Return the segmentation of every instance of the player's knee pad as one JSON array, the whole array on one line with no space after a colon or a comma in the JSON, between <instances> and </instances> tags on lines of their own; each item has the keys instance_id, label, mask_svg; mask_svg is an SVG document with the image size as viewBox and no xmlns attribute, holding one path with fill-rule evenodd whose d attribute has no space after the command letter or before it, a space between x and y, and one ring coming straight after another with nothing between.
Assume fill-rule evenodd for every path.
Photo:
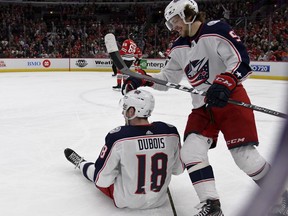
<instances>
[{"instance_id":1,"label":"player's knee pad","mask_svg":"<svg viewBox=\"0 0 288 216\"><path fill-rule=\"evenodd\" d=\"M204 137L204 136L192 133L193 134L188 135L188 136L185 141L181 150L181 158L184 163L187 167L202 163L208 163L208 151L212 143L212 139L210 138Z\"/></svg>"},{"instance_id":2,"label":"player's knee pad","mask_svg":"<svg viewBox=\"0 0 288 216\"><path fill-rule=\"evenodd\" d=\"M254 180L256 181L262 178L266 175L269 170L270 166L263 157L262 157L254 146L248 145L250 146L242 146L238 148L231 149L230 151L233 158L238 167Z\"/></svg>"}]
</instances>

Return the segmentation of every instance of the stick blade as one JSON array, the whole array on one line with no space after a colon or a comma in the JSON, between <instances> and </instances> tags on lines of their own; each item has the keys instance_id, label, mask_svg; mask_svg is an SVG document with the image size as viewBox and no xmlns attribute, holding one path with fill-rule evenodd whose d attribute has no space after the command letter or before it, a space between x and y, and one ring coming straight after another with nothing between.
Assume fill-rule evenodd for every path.
<instances>
[{"instance_id":1,"label":"stick blade","mask_svg":"<svg viewBox=\"0 0 288 216\"><path fill-rule=\"evenodd\" d=\"M107 33L109 34L106 34L104 38L105 42L106 50L107 48L108 53L110 53L118 51L118 48L115 36L111 33Z\"/></svg>"}]
</instances>

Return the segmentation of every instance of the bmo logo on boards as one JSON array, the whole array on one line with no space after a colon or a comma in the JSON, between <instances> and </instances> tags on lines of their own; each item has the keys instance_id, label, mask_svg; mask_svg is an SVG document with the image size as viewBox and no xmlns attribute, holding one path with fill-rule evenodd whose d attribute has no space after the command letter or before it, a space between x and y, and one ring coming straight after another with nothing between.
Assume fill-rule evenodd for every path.
<instances>
[{"instance_id":1,"label":"bmo logo on boards","mask_svg":"<svg viewBox=\"0 0 288 216\"><path fill-rule=\"evenodd\" d=\"M42 66L46 68L50 67L51 65L51 61L47 59L42 61L41 60L37 61L28 61L27 64L28 67L42 67Z\"/></svg>"},{"instance_id":2,"label":"bmo logo on boards","mask_svg":"<svg viewBox=\"0 0 288 216\"><path fill-rule=\"evenodd\" d=\"M46 68L50 67L51 63L50 60L47 59L43 61L42 64L45 68Z\"/></svg>"},{"instance_id":3,"label":"bmo logo on boards","mask_svg":"<svg viewBox=\"0 0 288 216\"><path fill-rule=\"evenodd\" d=\"M34 67L41 66L41 62L39 61L28 61L27 64L28 67Z\"/></svg>"}]
</instances>

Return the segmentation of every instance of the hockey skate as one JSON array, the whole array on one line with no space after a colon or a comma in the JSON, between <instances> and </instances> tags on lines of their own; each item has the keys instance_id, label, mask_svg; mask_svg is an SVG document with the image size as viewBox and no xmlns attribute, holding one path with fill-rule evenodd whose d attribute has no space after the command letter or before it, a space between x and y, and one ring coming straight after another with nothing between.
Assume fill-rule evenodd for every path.
<instances>
[{"instance_id":1,"label":"hockey skate","mask_svg":"<svg viewBox=\"0 0 288 216\"><path fill-rule=\"evenodd\" d=\"M84 158L79 155L73 150L69 148L66 148L64 151L65 156L67 159L69 161L76 166L74 167L76 168L80 168L80 163L85 161Z\"/></svg>"},{"instance_id":2,"label":"hockey skate","mask_svg":"<svg viewBox=\"0 0 288 216\"><path fill-rule=\"evenodd\" d=\"M275 205L272 209L271 214L270 212L269 216L288 216L288 191L286 190L282 195L281 199L281 203L277 205Z\"/></svg>"},{"instance_id":3,"label":"hockey skate","mask_svg":"<svg viewBox=\"0 0 288 216\"><path fill-rule=\"evenodd\" d=\"M204 202L204 206L203 204L199 213L193 216L224 216L220 207L220 203L219 200L207 200L205 204Z\"/></svg>"},{"instance_id":4,"label":"hockey skate","mask_svg":"<svg viewBox=\"0 0 288 216\"><path fill-rule=\"evenodd\" d=\"M119 90L120 92L121 88L121 85L118 84L118 85L112 87L114 91L115 90Z\"/></svg>"}]
</instances>

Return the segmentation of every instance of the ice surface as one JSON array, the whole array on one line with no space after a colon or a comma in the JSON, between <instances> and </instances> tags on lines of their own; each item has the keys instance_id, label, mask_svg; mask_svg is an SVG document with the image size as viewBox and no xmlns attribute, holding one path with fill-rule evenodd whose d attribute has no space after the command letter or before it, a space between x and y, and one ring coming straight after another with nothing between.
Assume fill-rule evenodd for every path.
<instances>
[{"instance_id":1,"label":"ice surface","mask_svg":"<svg viewBox=\"0 0 288 216\"><path fill-rule=\"evenodd\" d=\"M0 73L0 165L1 169L0 180L0 215L11 216L87 216L104 215L115 216L121 215L166 216L173 215L168 202L161 208L149 210L141 210L117 209L111 200L98 191L93 184L82 177L80 172L73 167L65 158L63 151L66 147L71 147L88 160L95 161L103 145L105 136L111 129L124 123L118 103L122 96L120 92L113 91L111 87L116 84L116 79L109 73L79 72L41 72L37 73ZM209 152L210 162L213 166L217 185L225 215L234 216L237 212L250 197L257 187L252 180L236 167L227 149L222 136L220 136L217 148ZM182 137L187 117L192 107L189 94L178 90L172 89L167 92L161 92L146 88L155 95L156 103L154 112L150 120L161 120L177 126ZM260 80L250 79L244 82L253 104L280 111L285 113L287 105L287 81ZM271 160L284 120L280 118L262 113L255 112L260 143L259 150L267 160ZM199 201L186 172L182 175L173 177L170 187L178 215L183 216L193 215L196 211L195 207ZM184 80L182 84L188 85Z\"/></svg>"}]
</instances>

